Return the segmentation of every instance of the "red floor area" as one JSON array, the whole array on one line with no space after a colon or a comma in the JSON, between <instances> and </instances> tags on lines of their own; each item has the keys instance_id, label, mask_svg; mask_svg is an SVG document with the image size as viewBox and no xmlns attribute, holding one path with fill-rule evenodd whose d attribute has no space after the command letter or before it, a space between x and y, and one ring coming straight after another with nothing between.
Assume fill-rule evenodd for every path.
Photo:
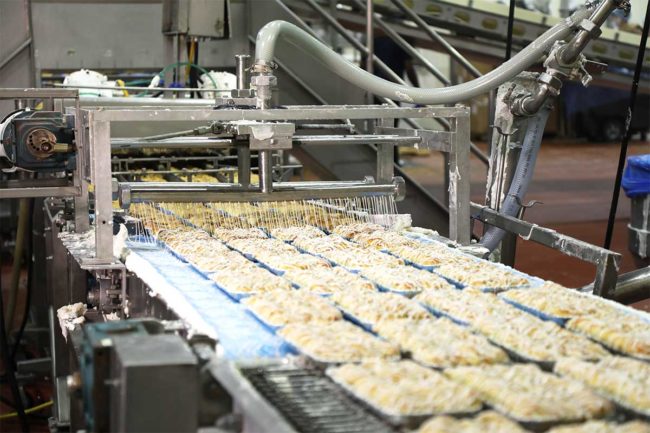
<instances>
[{"instance_id":1,"label":"red floor area","mask_svg":"<svg viewBox=\"0 0 650 433\"><path fill-rule=\"evenodd\" d=\"M596 245L602 245L613 188L620 145L616 143L591 143L572 141L558 141L546 140L543 145L539 156L534 179L529 189L527 200L538 200L544 203L528 210L524 219ZM522 271L558 282L571 287L583 286L593 281L595 270L593 266L569 257L537 244L519 239L516 263L516 267ZM429 156L405 156L405 169L436 196L443 197L442 170L442 157L435 153ZM611 249L624 255L621 270L625 272L636 268L633 258L627 248L627 224L629 216L630 202L622 193L617 214L617 221ZM473 157L471 166L472 200L479 203L484 203L485 185L485 167ZM628 155L650 153L650 143L637 141L630 144Z\"/></svg>"}]
</instances>

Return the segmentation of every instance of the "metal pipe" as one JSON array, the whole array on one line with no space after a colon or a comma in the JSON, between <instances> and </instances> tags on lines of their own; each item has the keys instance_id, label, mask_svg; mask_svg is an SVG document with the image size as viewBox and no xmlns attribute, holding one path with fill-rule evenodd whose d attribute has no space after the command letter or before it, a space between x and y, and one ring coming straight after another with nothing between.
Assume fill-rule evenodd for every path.
<instances>
[{"instance_id":1,"label":"metal pipe","mask_svg":"<svg viewBox=\"0 0 650 433\"><path fill-rule=\"evenodd\" d=\"M618 300L639 297L647 298L650 293L650 267L646 267L623 274L619 275L616 285L612 293L612 298Z\"/></svg>"},{"instance_id":2,"label":"metal pipe","mask_svg":"<svg viewBox=\"0 0 650 433\"><path fill-rule=\"evenodd\" d=\"M400 101L419 104L449 104L473 98L501 85L538 61L555 42L570 35L577 23L590 13L590 9L581 9L569 19L564 20L552 27L511 59L484 76L460 85L441 88L417 88L396 84L368 73L345 59L318 40L313 38L295 25L282 21L273 21L264 26L258 33L256 47L256 63L263 64L273 60L277 41L282 40L301 47L311 54L321 64L352 84L375 94Z\"/></svg>"},{"instance_id":3,"label":"metal pipe","mask_svg":"<svg viewBox=\"0 0 650 433\"><path fill-rule=\"evenodd\" d=\"M273 176L272 150L260 150L258 154L258 165L259 175L260 189L262 193L270 193L273 189Z\"/></svg>"},{"instance_id":4,"label":"metal pipe","mask_svg":"<svg viewBox=\"0 0 650 433\"><path fill-rule=\"evenodd\" d=\"M576 61L590 40L601 34L599 29L604 23L610 14L618 7L622 0L604 0L598 5L596 9L588 19L594 27L585 29L581 22L582 28L562 50L559 56L559 60L563 63L567 65L571 64Z\"/></svg>"},{"instance_id":5,"label":"metal pipe","mask_svg":"<svg viewBox=\"0 0 650 433\"><path fill-rule=\"evenodd\" d=\"M402 0L392 0L390 1L434 41L442 46L443 49L465 69L476 78L482 76L479 70L475 67L447 41L426 23L423 19L404 4Z\"/></svg>"},{"instance_id":6,"label":"metal pipe","mask_svg":"<svg viewBox=\"0 0 650 433\"><path fill-rule=\"evenodd\" d=\"M400 187L398 183L388 184L368 184L362 181L354 183L331 182L312 186L310 181L297 186L295 182L283 183L274 183L272 193L263 193L259 189L245 188L235 184L175 183L153 183L143 182L119 184L121 206L126 206L132 203L147 201L200 202L231 201L235 202L250 201L278 201L357 197L390 196L398 197L400 193Z\"/></svg>"},{"instance_id":7,"label":"metal pipe","mask_svg":"<svg viewBox=\"0 0 650 433\"><path fill-rule=\"evenodd\" d=\"M240 54L235 56L236 62L237 89L242 90L248 89L250 84L250 75L249 71L250 63L249 65L250 56L245 54Z\"/></svg>"},{"instance_id":8,"label":"metal pipe","mask_svg":"<svg viewBox=\"0 0 650 433\"><path fill-rule=\"evenodd\" d=\"M29 37L19 45L15 50L8 54L5 58L0 61L0 70L2 69L8 64L16 57L26 48L30 46L32 42L32 38Z\"/></svg>"},{"instance_id":9,"label":"metal pipe","mask_svg":"<svg viewBox=\"0 0 650 433\"><path fill-rule=\"evenodd\" d=\"M180 139L160 140L145 140L138 138L115 138L111 139L111 149L117 150L120 149L140 149L155 148L178 149L221 149L233 146L233 140L229 138L214 138L206 139L195 137L185 137Z\"/></svg>"},{"instance_id":10,"label":"metal pipe","mask_svg":"<svg viewBox=\"0 0 650 433\"><path fill-rule=\"evenodd\" d=\"M183 92L230 92L231 89L198 88L181 88L159 87L150 87L128 86L113 86L91 85L82 85L72 84L54 83L53 86L55 87L79 89L94 89L115 90L144 91L142 92L149 91L147 92L156 91Z\"/></svg>"},{"instance_id":11,"label":"metal pipe","mask_svg":"<svg viewBox=\"0 0 650 433\"><path fill-rule=\"evenodd\" d=\"M504 60L507 61L511 58L512 48L513 32L515 9L515 0L509 0L509 9L507 29L506 51Z\"/></svg>"},{"instance_id":12,"label":"metal pipe","mask_svg":"<svg viewBox=\"0 0 650 433\"><path fill-rule=\"evenodd\" d=\"M368 53L366 61L366 71L373 74L374 44L374 7L373 0L367 0L365 8L366 10L366 44ZM361 2L361 8L363 5Z\"/></svg>"}]
</instances>

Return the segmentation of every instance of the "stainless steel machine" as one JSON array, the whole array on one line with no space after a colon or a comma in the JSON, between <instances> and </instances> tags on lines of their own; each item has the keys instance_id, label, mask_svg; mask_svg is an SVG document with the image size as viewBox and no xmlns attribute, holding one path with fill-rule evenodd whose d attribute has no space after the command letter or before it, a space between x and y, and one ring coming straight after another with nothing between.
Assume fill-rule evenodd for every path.
<instances>
[{"instance_id":1,"label":"stainless steel machine","mask_svg":"<svg viewBox=\"0 0 650 433\"><path fill-rule=\"evenodd\" d=\"M548 31L543 40L485 78L451 89L415 89L373 80L289 24L275 22L262 29L254 64L245 56L237 56L238 88L214 101L195 103L174 100L110 102L80 99L75 89L0 89L0 97L33 107L36 101L49 101L49 111L22 111L8 115L0 126L0 159L5 170L16 170L23 174L0 184L0 198L44 197L47 290L52 344L52 368L56 391L53 430L122 431L302 431L390 431L394 428L344 395L318 371L297 366L281 340L243 316L236 303L224 295L214 295L220 307L208 312L183 301L181 282L201 286L201 279L190 271L175 277L165 274L182 266L161 249L128 243L140 233L129 209L137 203L254 203L299 201L344 212L361 213L385 225L406 219L396 211L405 193L404 180L394 174L393 146L415 146L443 152L448 156L449 199L448 245L479 256L488 256L504 230L595 264L597 271L593 293L613 296L620 255L521 220L519 212L529 173L502 172L506 150L516 143L522 146L519 164L529 164L539 145L551 98L559 93L564 78L587 78L597 65L589 64L581 53L613 9L628 7L625 1L602 0ZM282 86L274 74L273 43L284 40L310 47L320 61L343 78L378 95L402 101L436 105L398 107L383 105L341 106L279 106L276 97ZM497 138L493 153L490 201L486 207L469 202L470 110L453 102L501 85L497 116ZM359 172L356 181L296 180L288 155L307 145L339 151L341 144L371 147L376 151L375 172ZM407 129L394 126L399 119L445 119L447 130ZM472 218L489 224L491 240L472 244ZM520 74L545 53L545 73ZM220 182L180 181L188 174L214 174ZM165 175L167 182L141 182L143 172ZM170 165L181 159L199 170L177 171ZM136 132L143 126L160 134L144 136ZM251 330L247 335L237 333L237 328ZM517 168L517 159L506 165Z\"/></svg>"}]
</instances>

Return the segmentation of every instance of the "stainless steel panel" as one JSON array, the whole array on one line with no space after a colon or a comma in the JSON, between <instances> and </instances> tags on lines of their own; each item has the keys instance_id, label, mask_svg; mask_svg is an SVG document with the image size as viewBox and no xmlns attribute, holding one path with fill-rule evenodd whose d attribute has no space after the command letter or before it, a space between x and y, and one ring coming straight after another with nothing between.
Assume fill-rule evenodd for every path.
<instances>
[{"instance_id":1,"label":"stainless steel panel","mask_svg":"<svg viewBox=\"0 0 650 433\"><path fill-rule=\"evenodd\" d=\"M113 1L97 2L81 2L52 1L33 3L33 22L39 24L33 29L37 64L39 70L58 69L131 69L135 68L161 70L165 65L164 36L161 31L162 15L162 2L117 2ZM233 1L231 5L232 23L232 40L201 41L200 54L200 63L208 68L235 66L235 54L248 52L247 35L245 29L245 5L243 1ZM0 6L4 3L20 3L1 1Z\"/></svg>"}]
</instances>

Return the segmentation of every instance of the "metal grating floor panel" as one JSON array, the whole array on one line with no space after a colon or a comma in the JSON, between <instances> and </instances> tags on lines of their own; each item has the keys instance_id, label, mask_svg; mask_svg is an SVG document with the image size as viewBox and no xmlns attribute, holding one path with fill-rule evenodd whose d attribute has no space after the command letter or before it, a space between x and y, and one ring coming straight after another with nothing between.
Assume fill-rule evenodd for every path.
<instances>
[{"instance_id":1,"label":"metal grating floor panel","mask_svg":"<svg viewBox=\"0 0 650 433\"><path fill-rule=\"evenodd\" d=\"M266 399L277 408L298 431L305 433L372 433L395 432L388 425L375 416L369 413L343 393L341 389L320 372L295 368L273 366L275 367L244 368L240 371Z\"/></svg>"}]
</instances>

